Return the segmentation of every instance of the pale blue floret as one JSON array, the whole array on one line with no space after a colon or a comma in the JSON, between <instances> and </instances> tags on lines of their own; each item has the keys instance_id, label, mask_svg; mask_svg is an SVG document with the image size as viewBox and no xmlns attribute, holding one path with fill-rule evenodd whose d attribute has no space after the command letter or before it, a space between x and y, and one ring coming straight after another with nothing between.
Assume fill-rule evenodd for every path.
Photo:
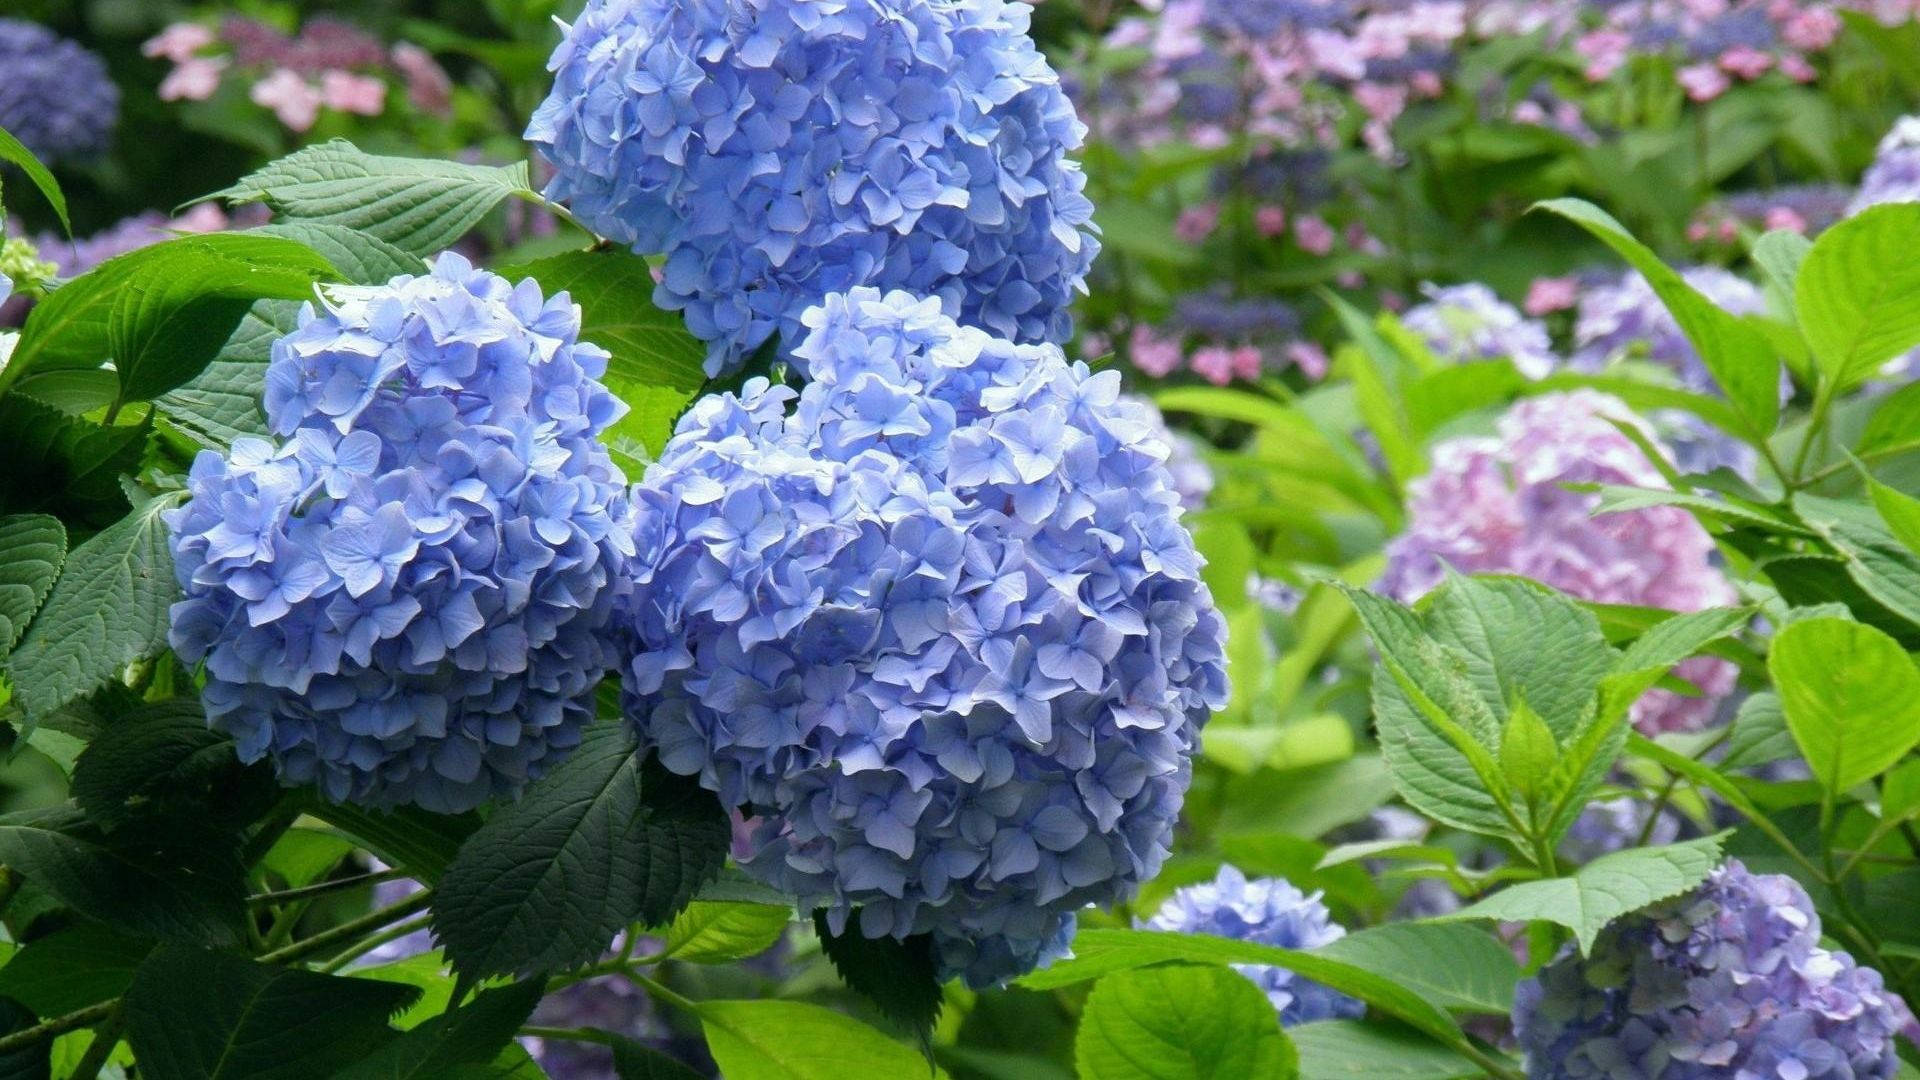
<instances>
[{"instance_id":1,"label":"pale blue floret","mask_svg":"<svg viewBox=\"0 0 1920 1080\"><path fill-rule=\"evenodd\" d=\"M634 589L618 620L631 636L627 709L668 768L699 779L758 820L745 866L766 882L828 909L836 927L853 914L868 937L933 933L943 971L985 986L1060 954L1078 908L1122 899L1161 865L1182 800L1200 725L1225 702L1224 623L1211 602L1149 412L1120 396L1118 373L1093 374L1051 346L1019 346L948 319L938 301L863 287L808 311L799 348L815 379L799 393L761 380L697 403L638 489Z\"/></svg>"}]
</instances>

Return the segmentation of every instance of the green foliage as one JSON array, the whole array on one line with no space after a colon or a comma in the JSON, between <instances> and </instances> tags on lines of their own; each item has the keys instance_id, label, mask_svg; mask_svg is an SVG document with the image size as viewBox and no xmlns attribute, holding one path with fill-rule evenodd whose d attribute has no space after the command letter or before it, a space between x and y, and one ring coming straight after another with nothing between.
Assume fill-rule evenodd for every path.
<instances>
[{"instance_id":1,"label":"green foliage","mask_svg":"<svg viewBox=\"0 0 1920 1080\"><path fill-rule=\"evenodd\" d=\"M925 1077L929 1080L946 1080L946 1071L931 1067L917 1052L840 1013L801 1002L773 1000L712 1000L699 1003L698 1012L713 1057L729 1080L844 1080L857 1076Z\"/></svg>"},{"instance_id":2,"label":"green foliage","mask_svg":"<svg viewBox=\"0 0 1920 1080\"><path fill-rule=\"evenodd\" d=\"M70 786L72 797L91 821L109 833L144 819L184 818L206 824L245 825L277 797L277 786L266 766L242 766L230 739L209 729L199 701L182 698L147 706L119 718L90 743L75 765Z\"/></svg>"},{"instance_id":3,"label":"green foliage","mask_svg":"<svg viewBox=\"0 0 1920 1080\"><path fill-rule=\"evenodd\" d=\"M1819 618L1793 622L1776 635L1768 660L1787 726L1814 775L1830 793L1843 792L1886 771L1920 743L1920 671L1894 639L1873 627L1843 619Z\"/></svg>"},{"instance_id":4,"label":"green foliage","mask_svg":"<svg viewBox=\"0 0 1920 1080\"><path fill-rule=\"evenodd\" d=\"M0 517L0 663L4 660L51 589L66 554L66 532L58 518L40 514L23 514Z\"/></svg>"},{"instance_id":5,"label":"green foliage","mask_svg":"<svg viewBox=\"0 0 1920 1080\"><path fill-rule=\"evenodd\" d=\"M0 969L0 997L19 1002L41 1016L57 1016L108 1001L124 993L132 981L134 972L153 944L151 940L119 932L99 923L82 922L37 939L16 951Z\"/></svg>"},{"instance_id":6,"label":"green foliage","mask_svg":"<svg viewBox=\"0 0 1920 1080\"><path fill-rule=\"evenodd\" d=\"M1120 971L1099 980L1088 997L1076 1040L1076 1060L1082 1080L1223 1080L1257 1076L1285 1080L1299 1075L1297 1054L1277 1023L1272 1004L1257 986L1227 968L1181 965L1166 965Z\"/></svg>"},{"instance_id":7,"label":"green foliage","mask_svg":"<svg viewBox=\"0 0 1920 1080\"><path fill-rule=\"evenodd\" d=\"M828 958L847 985L874 1003L883 1015L907 1028L924 1043L942 1008L942 993L936 973L932 940L929 935L914 935L900 941L890 937L869 938L851 921L843 934L833 934L823 910L814 914L814 929Z\"/></svg>"},{"instance_id":8,"label":"green foliage","mask_svg":"<svg viewBox=\"0 0 1920 1080\"><path fill-rule=\"evenodd\" d=\"M13 135L4 128L0 128L0 162L10 163L20 168L54 210L67 234L72 231L66 198L57 181L36 156Z\"/></svg>"},{"instance_id":9,"label":"green foliage","mask_svg":"<svg viewBox=\"0 0 1920 1080\"><path fill-rule=\"evenodd\" d=\"M510 1043L541 998L545 988L543 980L532 980L481 992L471 1002L436 1017L391 1040L374 1053L335 1074L338 1080L431 1080L464 1066L483 1066L493 1061Z\"/></svg>"},{"instance_id":10,"label":"green foliage","mask_svg":"<svg viewBox=\"0 0 1920 1080\"><path fill-rule=\"evenodd\" d=\"M36 389L30 381L24 389L0 398L0 429L10 434L10 468L0 475L0 507L11 513L55 513L75 530L86 534L120 521L130 506L121 479L137 470L148 445L149 427L146 423L104 426L66 415L57 408L30 397L26 391Z\"/></svg>"},{"instance_id":11,"label":"green foliage","mask_svg":"<svg viewBox=\"0 0 1920 1080\"><path fill-rule=\"evenodd\" d=\"M1306 1024L1290 1029L1288 1033L1298 1052L1302 1076L1323 1080L1454 1080L1485 1075L1477 1066L1454 1053L1401 1029L1364 1021L1336 1020Z\"/></svg>"},{"instance_id":12,"label":"green foliage","mask_svg":"<svg viewBox=\"0 0 1920 1080\"><path fill-rule=\"evenodd\" d=\"M1432 923L1399 922L1359 929L1316 950L1318 955L1393 978L1439 1007L1460 1012L1504 1015L1510 1011L1520 968L1506 944L1478 927Z\"/></svg>"},{"instance_id":13,"label":"green foliage","mask_svg":"<svg viewBox=\"0 0 1920 1080\"><path fill-rule=\"evenodd\" d=\"M1869 208L1823 232L1807 253L1795 285L1795 303L1803 321L1802 330L1812 348L1827 394L1846 391L1874 374L1885 362L1920 341L1920 272L1911 256L1920 239L1920 205L1890 204Z\"/></svg>"},{"instance_id":14,"label":"green foliage","mask_svg":"<svg viewBox=\"0 0 1920 1080\"><path fill-rule=\"evenodd\" d=\"M792 920L792 910L787 907L756 903L700 900L695 899L680 912L667 927L661 956L696 963L723 963L755 956L774 946Z\"/></svg>"}]
</instances>

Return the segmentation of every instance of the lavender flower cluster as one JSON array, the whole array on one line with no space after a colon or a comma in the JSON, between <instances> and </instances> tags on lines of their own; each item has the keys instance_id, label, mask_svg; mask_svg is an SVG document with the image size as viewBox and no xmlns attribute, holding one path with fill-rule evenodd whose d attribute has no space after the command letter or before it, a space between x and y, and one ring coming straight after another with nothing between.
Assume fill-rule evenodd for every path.
<instances>
[{"instance_id":1,"label":"lavender flower cluster","mask_svg":"<svg viewBox=\"0 0 1920 1080\"><path fill-rule=\"evenodd\" d=\"M1149 930L1206 934L1299 950L1315 949L1345 936L1345 929L1333 921L1319 894L1307 895L1285 880L1276 878L1249 879L1235 866L1222 864L1214 880L1178 889L1142 927ZM1238 964L1233 968L1255 983L1271 1000L1283 1027L1327 1019L1357 1019L1365 1013L1364 1003L1276 966Z\"/></svg>"},{"instance_id":2,"label":"lavender flower cluster","mask_svg":"<svg viewBox=\"0 0 1920 1080\"><path fill-rule=\"evenodd\" d=\"M1670 369L1687 389L1716 394L1719 389L1686 335L1642 274L1629 270L1613 280L1587 286L1581 293L1574 331L1573 368L1584 371L1597 371L1625 359L1642 359ZM1756 315L1766 312L1765 297L1754 284L1723 268L1702 265L1685 270L1681 276L1694 290L1733 315Z\"/></svg>"},{"instance_id":3,"label":"lavender flower cluster","mask_svg":"<svg viewBox=\"0 0 1920 1080\"><path fill-rule=\"evenodd\" d=\"M709 343L708 372L729 370L776 333L788 351L805 335L800 313L828 294L868 285L939 298L957 320L1019 343L1063 342L1072 334L1068 306L1098 250L1082 172L1066 155L1085 133L1052 70L1027 36L1029 8L1006 0L900 0L886 4L776 0L592 0L551 58L555 87L533 117L526 135L557 171L546 191L599 233L642 252L667 255L656 301L684 313L690 330Z\"/></svg>"},{"instance_id":4,"label":"lavender flower cluster","mask_svg":"<svg viewBox=\"0 0 1920 1080\"><path fill-rule=\"evenodd\" d=\"M1019 345L955 323L936 300L862 287L806 312L807 336L795 351L815 380L798 393L760 379L697 403L638 489L634 590L619 619L631 639L624 699L646 742L669 769L693 776L757 820L743 865L765 882L825 908L838 931L853 912L867 937L932 932L943 972L985 986L1061 953L1080 907L1126 896L1165 859L1201 725L1226 699L1222 618L1213 606L1147 411L1121 400L1118 372L1091 373L1050 346Z\"/></svg>"},{"instance_id":5,"label":"lavender flower cluster","mask_svg":"<svg viewBox=\"0 0 1920 1080\"><path fill-rule=\"evenodd\" d=\"M1627 1076L1679 1080L1794 1078L1798 1080L1885 1080L1897 1075L1896 1036L1914 1022L1903 1001L1885 988L1879 973L1820 945L1821 922L1803 888L1785 875L1754 875L1735 860L1714 871L1700 889L1608 927L1587 958L1569 948L1518 989L1514 1013L1515 1032L1533 1080L1569 1080Z\"/></svg>"},{"instance_id":6,"label":"lavender flower cluster","mask_svg":"<svg viewBox=\"0 0 1920 1080\"><path fill-rule=\"evenodd\" d=\"M1859 188L1846 210L1850 216L1871 206L1896 202L1920 202L1920 117L1910 116L1901 118L1880 142L1874 161L1862 178Z\"/></svg>"},{"instance_id":7,"label":"lavender flower cluster","mask_svg":"<svg viewBox=\"0 0 1920 1080\"><path fill-rule=\"evenodd\" d=\"M515 286L449 253L425 277L398 277L385 286L332 288L321 311L304 308L298 329L275 343L266 376L265 417L281 443L242 438L227 456L204 450L192 465L189 502L166 514L177 577L187 596L173 607L171 643L186 662L206 661L205 703L212 725L235 736L242 759L270 758L288 785L314 784L326 797L382 807L407 803L451 813L518 790L574 745L592 713L592 687L616 662L605 634L622 562L633 551L625 481L595 437L625 411L599 382L608 354L577 339L580 314L564 293L545 300L532 280Z\"/></svg>"},{"instance_id":8,"label":"lavender flower cluster","mask_svg":"<svg viewBox=\"0 0 1920 1080\"><path fill-rule=\"evenodd\" d=\"M1732 586L1712 560L1713 542L1689 512L1677 507L1655 507L1595 517L1598 495L1567 490L1568 483L1599 483L1665 489L1666 480L1633 442L1609 421L1640 423L1623 403L1605 394L1584 390L1523 400L1500 418L1494 436L1451 438L1434 446L1432 470L1409 485L1407 531L1390 543L1383 589L1409 603L1439 585L1448 566L1462 573L1489 572L1523 575L1590 602L1641 605L1682 612L1729 604L1736 598ZM1634 723L1646 733L1698 729L1711 721L1721 698L1732 691L1737 672L1727 661L1700 656L1682 663L1675 672L1701 690L1699 697L1652 689L1634 705Z\"/></svg>"},{"instance_id":9,"label":"lavender flower cluster","mask_svg":"<svg viewBox=\"0 0 1920 1080\"><path fill-rule=\"evenodd\" d=\"M93 158L106 151L119 116L120 94L100 56L36 23L0 17L0 125L45 163Z\"/></svg>"},{"instance_id":10,"label":"lavender flower cluster","mask_svg":"<svg viewBox=\"0 0 1920 1080\"><path fill-rule=\"evenodd\" d=\"M1522 375L1536 380L1549 374L1559 364L1544 324L1525 316L1483 284L1470 283L1443 287L1427 284L1423 288L1427 301L1408 310L1401 318L1404 325L1420 337L1435 354L1455 363L1508 358Z\"/></svg>"}]
</instances>

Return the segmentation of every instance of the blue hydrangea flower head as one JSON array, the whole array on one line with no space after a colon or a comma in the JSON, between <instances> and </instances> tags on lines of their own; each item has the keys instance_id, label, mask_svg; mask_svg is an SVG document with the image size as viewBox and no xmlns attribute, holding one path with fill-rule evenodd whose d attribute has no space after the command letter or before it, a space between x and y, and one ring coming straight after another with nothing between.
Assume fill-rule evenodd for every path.
<instances>
[{"instance_id":1,"label":"blue hydrangea flower head","mask_svg":"<svg viewBox=\"0 0 1920 1080\"><path fill-rule=\"evenodd\" d=\"M1856 214L1871 206L1887 203L1920 201L1920 115L1900 118L1878 145L1875 159L1861 179L1860 185L1847 210L1848 215Z\"/></svg>"},{"instance_id":2,"label":"blue hydrangea flower head","mask_svg":"<svg viewBox=\"0 0 1920 1080\"><path fill-rule=\"evenodd\" d=\"M1409 309L1401 318L1404 325L1420 337L1436 355L1456 363L1508 358L1519 372L1529 378L1543 378L1558 365L1545 324L1526 317L1483 284L1469 283L1443 287L1430 284L1423 286L1426 301Z\"/></svg>"},{"instance_id":3,"label":"blue hydrangea flower head","mask_svg":"<svg viewBox=\"0 0 1920 1080\"><path fill-rule=\"evenodd\" d=\"M1299 950L1318 948L1346 935L1345 928L1333 922L1318 893L1307 895L1282 878L1247 879L1235 866L1223 864L1214 880L1178 889L1142 927L1150 930L1206 934ZM1363 1002L1301 977L1284 968L1266 965L1234 965L1235 969L1259 986L1272 1002L1282 1026L1332 1019L1357 1019L1366 1012Z\"/></svg>"},{"instance_id":4,"label":"blue hydrangea flower head","mask_svg":"<svg viewBox=\"0 0 1920 1080\"><path fill-rule=\"evenodd\" d=\"M1211 601L1150 414L1121 398L1118 372L1093 374L1052 346L1017 345L949 319L938 300L862 287L807 311L801 355L814 377L799 393L758 380L695 404L637 490L633 588L618 618L630 638L625 690L628 711L666 767L699 780L756 819L743 864L756 877L826 909L836 930L854 919L867 937L932 933L943 971L982 986L1016 975L1063 951L1078 908L1120 899L1157 871L1167 851L1201 724L1225 702L1224 622Z\"/></svg>"},{"instance_id":5,"label":"blue hydrangea flower head","mask_svg":"<svg viewBox=\"0 0 1920 1080\"><path fill-rule=\"evenodd\" d=\"M314 785L328 798L381 807L409 803L448 813L514 793L575 744L592 711L592 689L616 659L604 632L633 535L624 479L596 438L625 408L599 382L609 355L577 338L581 313L564 293L546 299L532 280L513 285L448 253L426 274L378 286L330 288L301 312L298 329L275 342L266 376L265 416L278 441L239 439L227 455L204 450L192 466L189 501L167 514L177 577L187 596L172 608L171 643L185 660L206 663L205 703L212 725L233 735L244 760L269 758L288 785Z\"/></svg>"},{"instance_id":6,"label":"blue hydrangea flower head","mask_svg":"<svg viewBox=\"0 0 1920 1080\"><path fill-rule=\"evenodd\" d=\"M0 17L0 95L0 124L41 160L49 163L97 157L107 149L119 116L120 94L100 56L36 23Z\"/></svg>"},{"instance_id":7,"label":"blue hydrangea flower head","mask_svg":"<svg viewBox=\"0 0 1920 1080\"><path fill-rule=\"evenodd\" d=\"M1527 1058L1530 1080L1582 1080L1623 1077L1671 1080L1884 1080L1897 1074L1896 1037L1914 1032L1913 1016L1875 970L1859 966L1848 954L1820 946L1821 922L1804 890L1786 875L1753 875L1738 861L1729 861L1696 890L1615 923L1602 932L1590 956L1582 957L1571 947L1518 988L1514 1010L1515 1035Z\"/></svg>"},{"instance_id":8,"label":"blue hydrangea flower head","mask_svg":"<svg viewBox=\"0 0 1920 1080\"><path fill-rule=\"evenodd\" d=\"M1010 0L591 0L553 55L554 89L533 116L526 135L557 171L546 192L602 236L667 258L656 301L684 313L688 327L709 344L708 373L729 369L775 334L789 353L804 335L800 314L827 294L867 285L936 297L957 320L1020 343L1063 342L1072 334L1068 307L1097 251L1082 171L1068 156L1085 133L1053 72L1028 36L1029 9Z\"/></svg>"},{"instance_id":9,"label":"blue hydrangea flower head","mask_svg":"<svg viewBox=\"0 0 1920 1080\"><path fill-rule=\"evenodd\" d=\"M1644 277L1636 271L1626 271L1616 279L1585 287L1579 299L1574 334L1576 348L1570 362L1577 370L1596 371L1623 359L1642 359L1670 369L1687 389L1718 394L1720 389L1682 329ZM1767 307L1759 287L1731 272L1714 266L1696 266L1681 272L1686 282L1714 304L1735 315L1763 314Z\"/></svg>"}]
</instances>

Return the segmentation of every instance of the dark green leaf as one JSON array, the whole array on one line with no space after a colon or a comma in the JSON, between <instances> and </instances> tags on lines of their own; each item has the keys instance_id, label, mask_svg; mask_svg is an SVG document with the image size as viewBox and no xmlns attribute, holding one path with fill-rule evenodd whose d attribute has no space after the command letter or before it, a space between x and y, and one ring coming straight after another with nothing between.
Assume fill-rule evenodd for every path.
<instances>
[{"instance_id":1,"label":"dark green leaf","mask_svg":"<svg viewBox=\"0 0 1920 1080\"><path fill-rule=\"evenodd\" d=\"M1846 560L1848 574L1870 597L1908 622L1920 627L1920 556L1909 550L1889 530L1876 513L1865 504L1800 494L1793 497L1793 510Z\"/></svg>"},{"instance_id":2,"label":"dark green leaf","mask_svg":"<svg viewBox=\"0 0 1920 1080\"><path fill-rule=\"evenodd\" d=\"M400 984L273 967L228 954L164 945L142 963L123 1002L126 1032L144 1077L154 1080L306 1080L335 1073L393 1037L386 1019L412 1001L418 991Z\"/></svg>"},{"instance_id":3,"label":"dark green leaf","mask_svg":"<svg viewBox=\"0 0 1920 1080\"><path fill-rule=\"evenodd\" d=\"M131 982L134 970L154 944L149 940L127 935L95 922L83 922L22 945L0 970L0 996L20 1001L41 1016L57 1016L106 1001L123 993Z\"/></svg>"},{"instance_id":4,"label":"dark green leaf","mask_svg":"<svg viewBox=\"0 0 1920 1080\"><path fill-rule=\"evenodd\" d=\"M815 911L814 924L823 949L846 984L879 1007L882 1014L908 1028L919 1040L926 1041L942 1007L942 990L935 963L931 935L913 935L902 941L891 937L867 938L857 927L857 916L849 919L845 932L837 935L831 931L825 910Z\"/></svg>"},{"instance_id":5,"label":"dark green leaf","mask_svg":"<svg viewBox=\"0 0 1920 1080\"><path fill-rule=\"evenodd\" d=\"M109 832L138 818L168 815L241 827L269 806L280 789L266 766L247 767L237 760L231 739L210 729L198 699L174 699L127 714L102 731L78 760L71 783L72 796L90 819Z\"/></svg>"},{"instance_id":6,"label":"dark green leaf","mask_svg":"<svg viewBox=\"0 0 1920 1080\"><path fill-rule=\"evenodd\" d=\"M388 811L373 811L345 804L323 803L316 801L307 811L348 835L390 865L404 866L411 875L428 884L436 884L453 862L462 844L480 828L481 819L477 814L441 815L409 807Z\"/></svg>"},{"instance_id":7,"label":"dark green leaf","mask_svg":"<svg viewBox=\"0 0 1920 1080\"><path fill-rule=\"evenodd\" d=\"M423 259L372 235L343 225L323 222L297 220L270 224L250 231L256 234L284 237L312 249L328 261L346 282L362 285L384 285L396 276L425 274L429 268Z\"/></svg>"},{"instance_id":8,"label":"dark green leaf","mask_svg":"<svg viewBox=\"0 0 1920 1080\"><path fill-rule=\"evenodd\" d=\"M0 473L0 508L10 513L41 512L56 515L84 530L103 528L120 519L128 510L128 501L120 485L121 477L138 471L149 430L145 423L107 427L70 416L22 391L0 398L0 430L8 433L8 467Z\"/></svg>"},{"instance_id":9,"label":"dark green leaf","mask_svg":"<svg viewBox=\"0 0 1920 1080\"><path fill-rule=\"evenodd\" d=\"M1272 1004L1260 989L1233 970L1208 966L1168 965L1116 972L1098 981L1088 997L1075 1043L1077 1068L1082 1080L1241 1080L1255 1076L1283 1080L1300 1075L1298 1059L1289 1040L1282 1034Z\"/></svg>"},{"instance_id":10,"label":"dark green leaf","mask_svg":"<svg viewBox=\"0 0 1920 1080\"><path fill-rule=\"evenodd\" d=\"M538 978L479 993L470 1003L437 1017L388 1042L370 1056L335 1074L336 1080L429 1080L457 1067L487 1065L511 1042L543 995L545 983Z\"/></svg>"},{"instance_id":11,"label":"dark green leaf","mask_svg":"<svg viewBox=\"0 0 1920 1080\"><path fill-rule=\"evenodd\" d=\"M66 200L60 187L52 175L31 151L6 129L0 127L0 160L19 166L52 207L67 234L72 235Z\"/></svg>"},{"instance_id":12,"label":"dark green leaf","mask_svg":"<svg viewBox=\"0 0 1920 1080\"><path fill-rule=\"evenodd\" d=\"M202 444L224 452L238 437L268 435L261 403L264 392L264 377L273 342L294 329L300 305L294 301L265 300L256 302L210 364L193 379L158 399L155 404L163 417Z\"/></svg>"},{"instance_id":13,"label":"dark green leaf","mask_svg":"<svg viewBox=\"0 0 1920 1080\"><path fill-rule=\"evenodd\" d=\"M18 515L0 518L0 662L4 660L53 585L66 553L66 532L58 519L47 515Z\"/></svg>"},{"instance_id":14,"label":"dark green leaf","mask_svg":"<svg viewBox=\"0 0 1920 1080\"><path fill-rule=\"evenodd\" d=\"M660 1052L624 1037L615 1036L612 1045L615 1072L619 1080L703 1080L701 1074Z\"/></svg>"},{"instance_id":15,"label":"dark green leaf","mask_svg":"<svg viewBox=\"0 0 1920 1080\"><path fill-rule=\"evenodd\" d=\"M0 1078L7 1080L50 1080L52 1042L42 1041L0 1056ZM19 1003L0 997L0 1033L11 1034L33 1026L39 1019Z\"/></svg>"}]
</instances>

